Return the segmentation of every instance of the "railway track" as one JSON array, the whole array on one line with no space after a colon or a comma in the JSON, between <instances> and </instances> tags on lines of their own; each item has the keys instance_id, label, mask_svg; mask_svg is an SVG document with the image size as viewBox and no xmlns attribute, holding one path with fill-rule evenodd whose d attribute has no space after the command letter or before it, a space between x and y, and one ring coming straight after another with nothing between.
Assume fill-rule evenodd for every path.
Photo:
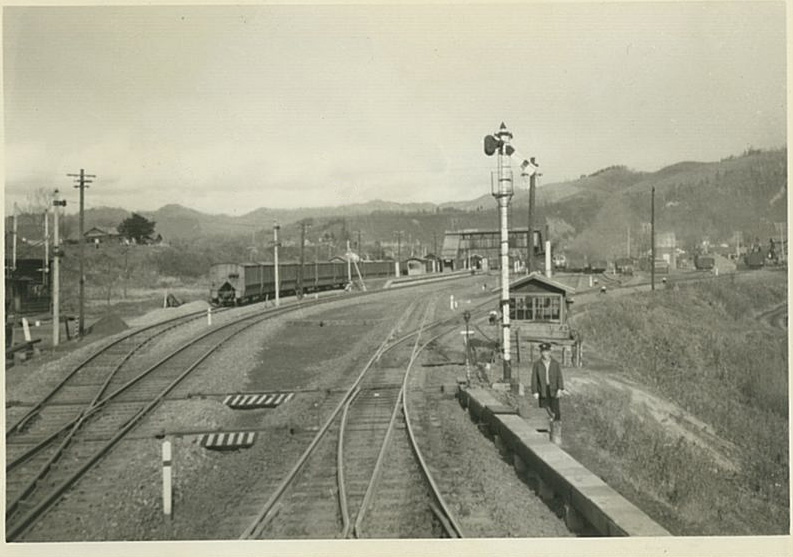
<instances>
[{"instance_id":1,"label":"railway track","mask_svg":"<svg viewBox=\"0 0 793 557\"><path fill-rule=\"evenodd\" d=\"M458 538L461 533L438 491L427 467L420 455L405 406L406 384L413 364L429 341L420 344L423 333L448 321L426 324L433 307L424 306L419 326L413 331L398 337L400 330L417 317L418 306L414 304L405 311L397 324L381 344L344 396L337 401L335 408L290 472L272 491L242 535L242 539L262 539L300 537L337 538L373 536L380 537L438 537L444 535ZM416 341L406 355L404 343L412 337Z\"/></svg>"},{"instance_id":2,"label":"railway track","mask_svg":"<svg viewBox=\"0 0 793 557\"><path fill-rule=\"evenodd\" d=\"M6 441L9 442L39 418L46 419L45 415L49 407L60 407L71 404L77 405L71 409L79 414L82 406L90 403L102 394L101 385L125 368L133 356L164 333L199 319L206 315L206 311L198 311L130 331L123 335L101 346L67 373L53 388L11 425L6 428Z\"/></svg>"},{"instance_id":3,"label":"railway track","mask_svg":"<svg viewBox=\"0 0 793 557\"><path fill-rule=\"evenodd\" d=\"M115 350L107 351L107 347L88 359L93 362L116 358L109 373L103 366L80 366L61 384L44 398L45 404L37 405L37 413L56 397L66 398L64 387L75 378L84 375L90 378L93 394L89 399L81 389L71 392L74 404L48 404L54 408L62 408L63 412L51 412L47 420L39 420L41 427L27 427L35 413L25 414L31 417L8 431L12 438L6 442L11 455L6 465L6 531L8 540L14 540L23 533L74 484L153 410L164 397L208 357L235 335L265 320L298 309L289 307L261 314L245 315L231 322L217 326L177 348L144 370L123 367L130 355L151 339L139 339L119 361Z\"/></svg>"}]
</instances>

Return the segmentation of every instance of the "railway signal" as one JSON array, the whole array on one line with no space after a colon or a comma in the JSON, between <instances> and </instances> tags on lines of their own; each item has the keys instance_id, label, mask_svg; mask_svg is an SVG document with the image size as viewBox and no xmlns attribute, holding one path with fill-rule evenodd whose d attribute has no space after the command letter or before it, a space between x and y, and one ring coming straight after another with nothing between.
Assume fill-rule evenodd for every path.
<instances>
[{"instance_id":1,"label":"railway signal","mask_svg":"<svg viewBox=\"0 0 793 557\"><path fill-rule=\"evenodd\" d=\"M484 151L487 156L497 154L498 182L497 188L491 183L491 193L496 199L499 210L500 231L501 298L500 302L502 321L502 340L501 344L503 368L503 377L505 382L511 383L512 379L510 355L509 285L508 205L513 193L512 172L510 164L510 155L516 151L510 145L511 135L503 121L498 131L493 135L486 136L484 140Z\"/></svg>"}]
</instances>

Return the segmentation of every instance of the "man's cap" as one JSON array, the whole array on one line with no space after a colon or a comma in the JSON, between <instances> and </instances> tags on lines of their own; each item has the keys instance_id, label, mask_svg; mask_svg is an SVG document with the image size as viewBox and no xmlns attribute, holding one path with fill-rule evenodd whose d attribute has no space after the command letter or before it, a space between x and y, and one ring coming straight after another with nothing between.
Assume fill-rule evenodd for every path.
<instances>
[{"instance_id":1,"label":"man's cap","mask_svg":"<svg viewBox=\"0 0 793 557\"><path fill-rule=\"evenodd\" d=\"M539 347L540 349L540 351L547 351L551 350L551 344L547 343L541 343Z\"/></svg>"}]
</instances>

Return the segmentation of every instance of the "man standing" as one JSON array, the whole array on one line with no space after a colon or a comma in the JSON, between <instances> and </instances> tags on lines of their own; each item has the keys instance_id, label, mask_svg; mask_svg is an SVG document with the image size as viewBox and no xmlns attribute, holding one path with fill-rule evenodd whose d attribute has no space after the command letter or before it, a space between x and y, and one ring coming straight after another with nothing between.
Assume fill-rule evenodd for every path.
<instances>
[{"instance_id":1,"label":"man standing","mask_svg":"<svg viewBox=\"0 0 793 557\"><path fill-rule=\"evenodd\" d=\"M538 399L540 408L545 408L552 420L556 422L561 420L559 397L565 393L563 378L560 365L551 355L551 345L543 342L540 346L541 358L533 364L531 379L531 390L534 398Z\"/></svg>"}]
</instances>

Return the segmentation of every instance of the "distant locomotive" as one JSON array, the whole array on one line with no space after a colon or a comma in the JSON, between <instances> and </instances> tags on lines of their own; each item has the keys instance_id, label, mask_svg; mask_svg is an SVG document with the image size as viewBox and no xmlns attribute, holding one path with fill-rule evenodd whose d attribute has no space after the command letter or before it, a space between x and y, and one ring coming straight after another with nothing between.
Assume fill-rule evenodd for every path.
<instances>
[{"instance_id":1,"label":"distant locomotive","mask_svg":"<svg viewBox=\"0 0 793 557\"><path fill-rule=\"evenodd\" d=\"M217 305L240 305L275 298L275 269L273 263L223 263L214 265L209 269L210 289L210 303ZM344 288L348 280L346 263L339 262L304 263L302 281L300 275L300 263L279 263L279 292L282 296ZM356 264L363 279L387 277L394 274L394 263L386 261L361 261Z\"/></svg>"}]
</instances>

